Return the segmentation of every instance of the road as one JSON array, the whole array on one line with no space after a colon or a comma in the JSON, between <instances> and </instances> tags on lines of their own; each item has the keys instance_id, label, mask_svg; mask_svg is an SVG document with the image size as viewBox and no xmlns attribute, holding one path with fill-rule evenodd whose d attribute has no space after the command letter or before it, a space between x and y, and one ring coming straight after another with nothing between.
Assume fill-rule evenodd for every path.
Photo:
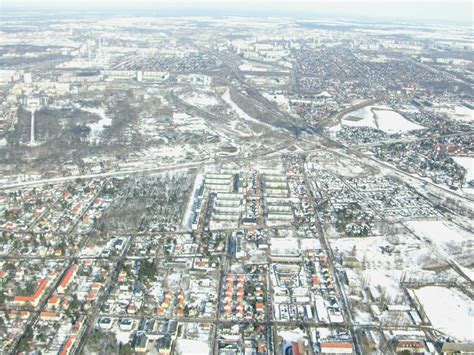
<instances>
[{"instance_id":1,"label":"road","mask_svg":"<svg viewBox=\"0 0 474 355\"><path fill-rule=\"evenodd\" d=\"M114 283L117 279L120 272L127 257L127 253L131 246L136 235L136 233L132 233L126 244L123 249L118 260L114 265L114 269L110 273L103 286L101 289L101 293L98 297L92 309L88 312L87 319L85 323L85 328L81 337L79 343L75 348L73 354L79 354L82 352L89 335L93 328L98 315L99 315L100 310L114 288Z\"/></svg>"},{"instance_id":2,"label":"road","mask_svg":"<svg viewBox=\"0 0 474 355\"><path fill-rule=\"evenodd\" d=\"M340 279L339 274L334 264L336 259L333 251L329 242L328 242L326 234L322 226L322 223L319 217L318 210L315 201L317 199L312 188L305 170L304 176L306 188L309 192L311 196L311 202L315 215L318 232L322 246L328 256L328 264L330 267L330 271L336 281L337 289L342 301L342 307L345 316L348 320L348 325L350 330L357 355L362 355L363 353L359 340L354 328L355 323L352 314L349 301L343 284ZM318 190L319 195L322 196L317 183L315 181L315 185Z\"/></svg>"}]
</instances>

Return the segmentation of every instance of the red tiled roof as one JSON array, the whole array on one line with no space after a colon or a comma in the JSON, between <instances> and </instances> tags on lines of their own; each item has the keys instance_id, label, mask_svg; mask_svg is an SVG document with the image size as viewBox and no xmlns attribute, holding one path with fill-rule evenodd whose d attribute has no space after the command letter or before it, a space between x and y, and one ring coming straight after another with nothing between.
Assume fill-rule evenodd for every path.
<instances>
[{"instance_id":1,"label":"red tiled roof","mask_svg":"<svg viewBox=\"0 0 474 355\"><path fill-rule=\"evenodd\" d=\"M59 287L66 288L74 275L75 272L77 267L76 265L73 265L66 273L59 285Z\"/></svg>"},{"instance_id":2,"label":"red tiled roof","mask_svg":"<svg viewBox=\"0 0 474 355\"><path fill-rule=\"evenodd\" d=\"M75 335L70 335L72 336L69 336L60 353L60 355L68 355L72 347L73 343L75 339Z\"/></svg>"},{"instance_id":3,"label":"red tiled roof","mask_svg":"<svg viewBox=\"0 0 474 355\"><path fill-rule=\"evenodd\" d=\"M42 279L39 284L38 288L32 296L15 296L14 298L14 302L33 302L41 296L48 283L47 279Z\"/></svg>"}]
</instances>

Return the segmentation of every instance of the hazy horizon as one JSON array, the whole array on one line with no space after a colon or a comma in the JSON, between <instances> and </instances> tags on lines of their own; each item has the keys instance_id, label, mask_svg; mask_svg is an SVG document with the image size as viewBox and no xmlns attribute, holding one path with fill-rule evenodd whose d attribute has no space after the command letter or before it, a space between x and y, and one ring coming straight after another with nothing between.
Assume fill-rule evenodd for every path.
<instances>
[{"instance_id":1,"label":"hazy horizon","mask_svg":"<svg viewBox=\"0 0 474 355\"><path fill-rule=\"evenodd\" d=\"M125 14L136 15L169 16L202 16L219 17L228 16L265 17L282 16L303 18L316 17L326 17L376 21L390 21L424 23L436 23L466 25L472 25L472 4L468 1L435 1L419 0L415 1L369 0L311 0L300 0L292 2L285 0L276 1L262 0L251 2L247 1L221 0L208 0L200 2L185 0L156 2L149 0L132 1L128 0L100 0L96 1L86 0L59 1L51 0L42 1L24 0L17 1L9 0L2 0L1 9L4 15L12 13L18 16L18 12L79 12L83 14L108 12L112 15L121 15Z\"/></svg>"}]
</instances>

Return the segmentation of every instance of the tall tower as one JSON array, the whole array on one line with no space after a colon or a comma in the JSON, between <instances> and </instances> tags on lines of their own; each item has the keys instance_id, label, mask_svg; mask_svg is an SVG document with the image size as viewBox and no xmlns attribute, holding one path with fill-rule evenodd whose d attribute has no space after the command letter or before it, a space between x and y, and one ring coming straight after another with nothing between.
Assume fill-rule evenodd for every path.
<instances>
[{"instance_id":1,"label":"tall tower","mask_svg":"<svg viewBox=\"0 0 474 355\"><path fill-rule=\"evenodd\" d=\"M31 112L30 141L28 145L33 146L37 144L37 142L35 138L35 111L41 107L41 102L40 98L36 97L26 98L26 102L27 110Z\"/></svg>"},{"instance_id":2,"label":"tall tower","mask_svg":"<svg viewBox=\"0 0 474 355\"><path fill-rule=\"evenodd\" d=\"M35 108L31 108L30 110L31 114L30 133L30 145L33 146L35 145Z\"/></svg>"}]
</instances>

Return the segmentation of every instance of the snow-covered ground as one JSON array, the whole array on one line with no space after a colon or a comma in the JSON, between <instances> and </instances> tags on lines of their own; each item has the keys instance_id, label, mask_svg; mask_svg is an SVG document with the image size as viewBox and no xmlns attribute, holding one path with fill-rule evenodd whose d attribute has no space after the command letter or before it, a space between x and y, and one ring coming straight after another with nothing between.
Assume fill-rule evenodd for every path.
<instances>
[{"instance_id":1,"label":"snow-covered ground","mask_svg":"<svg viewBox=\"0 0 474 355\"><path fill-rule=\"evenodd\" d=\"M204 107L215 106L219 104L218 100L213 96L209 93L205 92L193 92L191 95L183 97L184 101L185 101L189 104L200 107Z\"/></svg>"},{"instance_id":2,"label":"snow-covered ground","mask_svg":"<svg viewBox=\"0 0 474 355\"><path fill-rule=\"evenodd\" d=\"M462 256L469 259L469 254L472 254L472 246L474 242L474 236L468 232L447 221L441 220L435 221L410 221L405 223L415 234L432 243L438 248L438 251L453 262L457 264L472 279L474 280L474 272L470 269L459 264L458 259Z\"/></svg>"},{"instance_id":3,"label":"snow-covered ground","mask_svg":"<svg viewBox=\"0 0 474 355\"><path fill-rule=\"evenodd\" d=\"M209 344L203 341L198 340L186 339L179 338L177 342L177 353L182 355L191 354L198 355L209 354L210 352Z\"/></svg>"},{"instance_id":4,"label":"snow-covered ground","mask_svg":"<svg viewBox=\"0 0 474 355\"><path fill-rule=\"evenodd\" d=\"M231 108L238 116L244 120L249 121L256 123L260 125L264 125L272 129L276 129L270 125L264 123L259 121L256 119L250 116L246 113L231 99L229 90L228 90L223 94L222 98Z\"/></svg>"},{"instance_id":5,"label":"snow-covered ground","mask_svg":"<svg viewBox=\"0 0 474 355\"><path fill-rule=\"evenodd\" d=\"M474 180L474 157L453 157L454 161L458 164L464 167L467 171L466 180L467 182L473 180Z\"/></svg>"},{"instance_id":6,"label":"snow-covered ground","mask_svg":"<svg viewBox=\"0 0 474 355\"><path fill-rule=\"evenodd\" d=\"M308 238L303 238L305 239L300 239L300 248L305 251L308 250L321 249L321 244L319 240L320 239Z\"/></svg>"},{"instance_id":7,"label":"snow-covered ground","mask_svg":"<svg viewBox=\"0 0 474 355\"><path fill-rule=\"evenodd\" d=\"M300 253L297 239L290 237L285 238L271 238L270 245L271 243L271 253L274 255L287 255L298 256Z\"/></svg>"},{"instance_id":8,"label":"snow-covered ground","mask_svg":"<svg viewBox=\"0 0 474 355\"><path fill-rule=\"evenodd\" d=\"M377 129L389 134L401 133L414 130L424 129L424 127L408 120L399 113L394 111L389 106L367 106L345 116L341 121L342 125L352 127L367 127Z\"/></svg>"},{"instance_id":9,"label":"snow-covered ground","mask_svg":"<svg viewBox=\"0 0 474 355\"><path fill-rule=\"evenodd\" d=\"M246 75L246 77L252 84L260 87L263 88L267 87L268 88L274 89L281 88L279 89L284 89L290 84L290 80L289 76L277 76L279 77L271 76L262 76Z\"/></svg>"},{"instance_id":10,"label":"snow-covered ground","mask_svg":"<svg viewBox=\"0 0 474 355\"><path fill-rule=\"evenodd\" d=\"M329 92L325 91L323 91L317 95L314 96L317 98L331 98L332 96Z\"/></svg>"},{"instance_id":11,"label":"snow-covered ground","mask_svg":"<svg viewBox=\"0 0 474 355\"><path fill-rule=\"evenodd\" d=\"M469 297L457 290L434 286L430 286L415 290L416 295L423 307L434 328L439 330L448 335L462 341L470 342L474 341L474 311L473 304Z\"/></svg>"},{"instance_id":12,"label":"snow-covered ground","mask_svg":"<svg viewBox=\"0 0 474 355\"><path fill-rule=\"evenodd\" d=\"M336 133L342 130L342 125L340 124L336 124L338 125L333 126L328 129L329 132Z\"/></svg>"},{"instance_id":13,"label":"snow-covered ground","mask_svg":"<svg viewBox=\"0 0 474 355\"><path fill-rule=\"evenodd\" d=\"M465 106L459 105L455 106L444 106L437 108L434 109L435 112L448 115L448 117L449 117L455 120L467 122L473 122L474 120L474 110L471 109Z\"/></svg>"},{"instance_id":14,"label":"snow-covered ground","mask_svg":"<svg viewBox=\"0 0 474 355\"><path fill-rule=\"evenodd\" d=\"M469 233L462 230L456 226L446 221L440 220L435 221L410 221L405 223L418 235L426 238L437 244L469 243L474 242L474 237Z\"/></svg>"},{"instance_id":15,"label":"snow-covered ground","mask_svg":"<svg viewBox=\"0 0 474 355\"><path fill-rule=\"evenodd\" d=\"M377 269L368 269L363 272L362 280L366 280L367 284L373 287L379 288L390 302L395 302L402 295L402 291L400 287L400 281L403 274L401 270Z\"/></svg>"},{"instance_id":16,"label":"snow-covered ground","mask_svg":"<svg viewBox=\"0 0 474 355\"><path fill-rule=\"evenodd\" d=\"M400 286L400 282L403 277L407 277L419 280L431 281L436 279L436 273L425 268L439 264L439 255L435 252L425 247L423 242L410 235L401 234L397 235L359 238L345 238L331 239L330 243L346 256L351 255L355 256L361 264L362 268L358 269L354 269L360 286L365 285L377 288L386 297L389 302L394 302L403 297L403 292ZM381 249L386 246L391 246L391 253L383 252Z\"/></svg>"},{"instance_id":17,"label":"snow-covered ground","mask_svg":"<svg viewBox=\"0 0 474 355\"><path fill-rule=\"evenodd\" d=\"M296 342L303 341L305 338L305 334L302 330L298 328L293 328L295 329L287 330L282 330L278 332L278 334L284 341L289 342Z\"/></svg>"},{"instance_id":18,"label":"snow-covered ground","mask_svg":"<svg viewBox=\"0 0 474 355\"><path fill-rule=\"evenodd\" d=\"M373 109L378 126L378 128L386 133L392 134L415 130L424 129L424 127L420 125L414 123L408 120L397 112L390 110L383 110Z\"/></svg>"},{"instance_id":19,"label":"snow-covered ground","mask_svg":"<svg viewBox=\"0 0 474 355\"><path fill-rule=\"evenodd\" d=\"M352 127L362 127L377 128L377 127L373 113L371 110L372 108L371 106L367 106L352 113L346 116L342 121L342 125Z\"/></svg>"},{"instance_id":20,"label":"snow-covered ground","mask_svg":"<svg viewBox=\"0 0 474 355\"><path fill-rule=\"evenodd\" d=\"M173 122L176 126L176 130L181 131L195 132L198 131L205 131L209 130L209 126L206 123L205 119L188 115L189 114L179 112L173 114Z\"/></svg>"},{"instance_id":21,"label":"snow-covered ground","mask_svg":"<svg viewBox=\"0 0 474 355\"><path fill-rule=\"evenodd\" d=\"M107 116L103 107L90 108L86 107L81 107L81 110L94 114L100 117L100 120L94 123L91 123L87 125L90 129L89 137L88 138L90 142L95 142L100 141L101 134L106 127L112 125L112 119Z\"/></svg>"},{"instance_id":22,"label":"snow-covered ground","mask_svg":"<svg viewBox=\"0 0 474 355\"><path fill-rule=\"evenodd\" d=\"M263 93L263 96L269 100L274 102L281 108L287 112L290 112L290 106L288 98L285 95L281 94L277 94Z\"/></svg>"},{"instance_id":23,"label":"snow-covered ground","mask_svg":"<svg viewBox=\"0 0 474 355\"><path fill-rule=\"evenodd\" d=\"M149 158L158 158L156 157L165 158L185 158L187 151L187 145L182 145L178 146L178 145L173 146L169 145L165 145L167 146L150 147L142 151L145 156Z\"/></svg>"}]
</instances>

